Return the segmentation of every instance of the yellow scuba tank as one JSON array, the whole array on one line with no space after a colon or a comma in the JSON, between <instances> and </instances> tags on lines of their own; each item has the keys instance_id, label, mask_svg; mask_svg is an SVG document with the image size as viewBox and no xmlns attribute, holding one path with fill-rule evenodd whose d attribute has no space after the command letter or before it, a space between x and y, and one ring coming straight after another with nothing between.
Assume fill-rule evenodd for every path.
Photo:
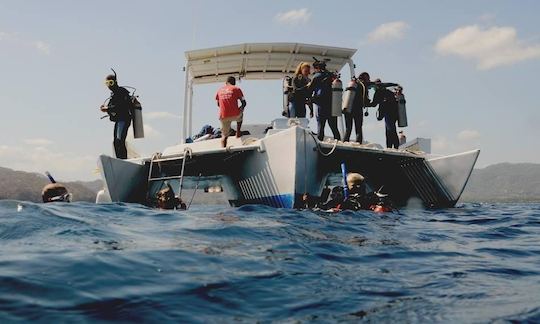
<instances>
[{"instance_id":1,"label":"yellow scuba tank","mask_svg":"<svg viewBox=\"0 0 540 324\"><path fill-rule=\"evenodd\" d=\"M358 89L358 84L354 78L349 82L349 83L344 93L342 105L342 111L345 113L351 112L352 110L354 99L356 95Z\"/></svg>"},{"instance_id":2,"label":"yellow scuba tank","mask_svg":"<svg viewBox=\"0 0 540 324\"><path fill-rule=\"evenodd\" d=\"M338 76L337 78L332 81L332 116L337 117L341 116L342 114L343 91L342 83Z\"/></svg>"},{"instance_id":3,"label":"yellow scuba tank","mask_svg":"<svg viewBox=\"0 0 540 324\"><path fill-rule=\"evenodd\" d=\"M133 107L132 111L133 127L134 138L138 139L139 138L144 138L144 126L142 112L142 106L138 100L136 96L132 96L132 103Z\"/></svg>"},{"instance_id":4,"label":"yellow scuba tank","mask_svg":"<svg viewBox=\"0 0 540 324\"><path fill-rule=\"evenodd\" d=\"M398 103L398 127L407 127L408 125L406 109L406 103L405 96L401 93L396 95L396 99Z\"/></svg>"}]
</instances>

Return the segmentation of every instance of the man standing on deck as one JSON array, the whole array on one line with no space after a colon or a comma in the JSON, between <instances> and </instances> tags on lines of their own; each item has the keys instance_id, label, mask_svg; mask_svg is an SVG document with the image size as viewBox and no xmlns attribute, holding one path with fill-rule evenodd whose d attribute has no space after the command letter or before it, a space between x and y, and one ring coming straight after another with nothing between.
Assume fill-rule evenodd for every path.
<instances>
[{"instance_id":1,"label":"man standing on deck","mask_svg":"<svg viewBox=\"0 0 540 324\"><path fill-rule=\"evenodd\" d=\"M309 91L313 94L312 101L317 107L318 135L319 142L324 140L324 131L327 121L336 140L340 140L341 138L338 128L336 116L332 116L332 82L334 78L334 75L326 69L326 63L323 61L315 61L313 64L315 74L312 80L308 85Z\"/></svg>"},{"instance_id":2,"label":"man standing on deck","mask_svg":"<svg viewBox=\"0 0 540 324\"><path fill-rule=\"evenodd\" d=\"M108 75L105 80L105 84L111 92L108 105L103 105L99 108L102 112L106 112L109 116L110 120L115 123L114 127L113 142L116 158L121 159L127 159L126 137L131 123L132 117L133 104L132 99L128 90L118 85L116 73L113 75Z\"/></svg>"},{"instance_id":3,"label":"man standing on deck","mask_svg":"<svg viewBox=\"0 0 540 324\"><path fill-rule=\"evenodd\" d=\"M363 144L363 132L362 128L363 126L364 108L371 107L372 105L369 96L369 87L371 82L370 79L370 75L366 72L362 72L356 81L357 83L357 91L353 101L353 105L350 112L344 112L346 128L344 139L345 142L349 142L354 123L356 135L356 142Z\"/></svg>"},{"instance_id":4,"label":"man standing on deck","mask_svg":"<svg viewBox=\"0 0 540 324\"><path fill-rule=\"evenodd\" d=\"M231 125L234 120L236 123L236 137L241 138L241 127L243 119L243 112L247 104L242 91L240 88L235 86L237 80L232 75L227 78L226 84L217 91L216 97L217 104L219 108L219 118L221 123L222 143L222 147L226 147L229 134L231 129ZM241 101L241 107L238 106L238 101Z\"/></svg>"},{"instance_id":5,"label":"man standing on deck","mask_svg":"<svg viewBox=\"0 0 540 324\"><path fill-rule=\"evenodd\" d=\"M373 100L373 105L379 105L379 114L377 118L379 120L385 120L386 140L387 148L392 148L399 149L399 138L397 132L396 124L398 119L398 105L393 92L387 89L386 86L393 85L388 83L383 84L380 79L375 80L376 89Z\"/></svg>"}]
</instances>

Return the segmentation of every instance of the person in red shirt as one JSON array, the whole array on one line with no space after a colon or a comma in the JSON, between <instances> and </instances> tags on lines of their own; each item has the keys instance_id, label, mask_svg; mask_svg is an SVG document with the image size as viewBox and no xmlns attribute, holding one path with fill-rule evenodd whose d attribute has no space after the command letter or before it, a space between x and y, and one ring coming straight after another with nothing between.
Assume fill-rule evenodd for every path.
<instances>
[{"instance_id":1,"label":"person in red shirt","mask_svg":"<svg viewBox=\"0 0 540 324\"><path fill-rule=\"evenodd\" d=\"M232 75L227 78L226 84L217 91L216 97L217 104L219 108L219 117L221 124L222 142L222 146L226 148L228 138L231 128L232 121L235 121L237 126L236 129L236 136L237 138L241 137L241 127L243 119L243 111L247 104L241 89L235 86L237 80ZM238 106L238 101L241 101L241 107Z\"/></svg>"}]
</instances>

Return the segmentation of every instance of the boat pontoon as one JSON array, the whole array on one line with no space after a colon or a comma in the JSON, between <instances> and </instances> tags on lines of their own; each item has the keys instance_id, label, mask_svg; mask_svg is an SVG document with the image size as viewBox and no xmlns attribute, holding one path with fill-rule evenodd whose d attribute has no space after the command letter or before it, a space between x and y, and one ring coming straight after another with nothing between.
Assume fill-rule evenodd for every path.
<instances>
[{"instance_id":1,"label":"boat pontoon","mask_svg":"<svg viewBox=\"0 0 540 324\"><path fill-rule=\"evenodd\" d=\"M231 205L260 204L284 208L300 207L302 195L320 196L325 185L338 185L332 182L332 175L340 173L341 162L345 162L350 172L358 172L364 175L371 187L377 189L382 187L396 205L406 205L415 201L429 207L451 207L455 205L463 191L479 155L479 150L447 156L435 156L430 153L423 140L418 140L402 149L384 149L377 145L340 142L329 139L320 142L309 128L307 119L279 118L271 122L271 127L247 127L251 134L236 138L229 138L228 147L222 149L220 138L186 144L185 139L192 134L192 98L195 84L222 83L231 75L246 80L276 80L292 75L296 66L303 61L310 61L315 56L321 59L328 59L328 70L340 71L347 65L354 76L354 64L351 58L357 50L324 46L293 43L256 43L190 51L186 52L184 108L181 144L166 148L161 152L145 158L122 160L102 155L99 160L106 193L112 202L135 202L144 204L168 183L181 195L181 190L200 182L222 187ZM276 114L282 111L276 107Z\"/></svg>"}]
</instances>

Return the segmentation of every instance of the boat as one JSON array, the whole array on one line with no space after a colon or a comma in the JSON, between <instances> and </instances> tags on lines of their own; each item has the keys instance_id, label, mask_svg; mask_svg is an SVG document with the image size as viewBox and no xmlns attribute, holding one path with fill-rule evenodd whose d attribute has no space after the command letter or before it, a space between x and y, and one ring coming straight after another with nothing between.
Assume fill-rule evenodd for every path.
<instances>
[{"instance_id":1,"label":"boat","mask_svg":"<svg viewBox=\"0 0 540 324\"><path fill-rule=\"evenodd\" d=\"M375 144L362 144L337 141L327 138L320 142L309 127L309 120L300 118L277 118L266 125L246 126L250 133L239 138L230 137L226 148L222 148L220 138L187 143L186 139L192 134L193 109L192 102L194 88L200 84L223 83L229 75L245 80L281 80L292 75L297 64L303 61L312 61L314 57L327 61L329 71L340 71L348 66L352 76L355 66L352 59L356 49L296 43L250 43L190 51L186 52L184 104L182 123L182 135L179 143L151 156L122 160L102 154L98 161L105 187L98 201L126 202L148 204L158 191L169 183L180 196L184 189L204 186L221 187L231 206L259 204L282 208L295 208L301 206L304 194L318 198L325 187L340 184L341 165L344 161L349 171L363 174L371 188L377 189L382 187L397 206L420 205L431 208L445 208L455 206L465 188L480 152L476 150L445 156L431 154L428 139L418 139L397 149L387 149ZM248 112L258 109L251 104ZM282 111L276 106L276 116ZM276 95L282 95L281 91L276 91Z\"/></svg>"}]
</instances>

